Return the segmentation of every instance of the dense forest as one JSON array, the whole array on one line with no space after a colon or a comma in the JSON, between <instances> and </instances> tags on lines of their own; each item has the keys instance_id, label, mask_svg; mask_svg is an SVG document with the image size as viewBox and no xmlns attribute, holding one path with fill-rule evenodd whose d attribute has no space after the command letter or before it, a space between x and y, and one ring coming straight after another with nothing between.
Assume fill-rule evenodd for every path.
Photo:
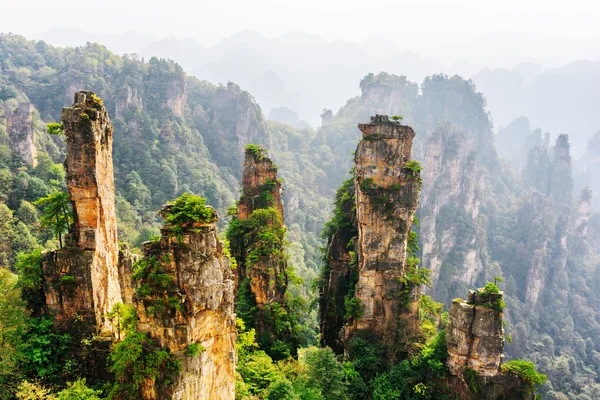
<instances>
[{"instance_id":1,"label":"dense forest","mask_svg":"<svg viewBox=\"0 0 600 400\"><path fill-rule=\"evenodd\" d=\"M252 227L239 221L228 209L238 203L247 145L256 144L275 163L283 185L283 217L276 233L279 244L285 248L288 277L285 319L285 331L275 328L292 346L276 348L257 335L252 317L243 318L248 305L235 305L238 314L236 398L294 399L394 399L441 398L437 388L427 382L446 377L445 358L444 315L454 300L494 280L505 294L506 358L533 361L548 380L538 388L545 399L589 399L600 398L600 331L598 263L600 256L600 215L596 213L596 187L586 188L599 159L597 134L591 141L575 173L568 135L542 135L542 129L532 129L525 117L513 122L494 136L485 98L470 81L457 76L433 75L418 84L388 73L369 74L359 82L361 93L335 112L324 110L319 129L301 128L267 120L252 96L233 83L214 85L187 75L179 65L169 60L115 55L99 44L62 49L7 33L0 37L0 267L0 374L2 398L103 398L115 393L109 378L91 382L81 381L76 357L69 353L72 337L52 330L52 320L28 307L39 279L31 269L43 250L59 249L70 222L68 214L57 224L49 207L66 190L64 162L66 149L65 136L49 134L47 124L61 121L60 109L71 104L74 91L92 89L102 100L114 124L113 156L119 243L140 254L144 243L157 237L163 221L156 212L166 203L190 192L202 196L222 216L217 226L239 264L247 261L235 255L235 241L242 229L246 236ZM366 345L352 347L353 358L346 360L321 343L318 306L321 301L327 248L336 229L351 225L353 156L362 135L356 126L378 113L399 117L416 132L412 157L422 165L419 209L412 229L419 238L412 251L430 273L424 292L433 326L417 352L398 365L381 365L379 349ZM357 313L350 298L340 315ZM112 374L118 365L114 356Z\"/></svg>"}]
</instances>

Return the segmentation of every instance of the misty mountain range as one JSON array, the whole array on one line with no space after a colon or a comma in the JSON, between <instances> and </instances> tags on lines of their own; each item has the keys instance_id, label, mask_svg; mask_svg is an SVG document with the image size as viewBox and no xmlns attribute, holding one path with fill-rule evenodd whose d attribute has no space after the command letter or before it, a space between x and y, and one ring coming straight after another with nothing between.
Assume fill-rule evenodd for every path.
<instances>
[{"instance_id":1,"label":"misty mountain range","mask_svg":"<svg viewBox=\"0 0 600 400\"><path fill-rule=\"evenodd\" d=\"M550 38L532 35L522 38L515 34L493 33L476 37L470 42L458 43L415 51L403 50L395 42L373 32L361 43L327 40L319 36L300 32L292 32L270 39L258 32L242 31L224 39L214 46L208 47L193 39L163 38L154 35L133 32L105 35L89 34L75 29L57 28L37 36L53 45L74 46L97 41L116 53L135 53L146 58L154 56L175 60L190 74L213 83L235 82L254 96L266 115L275 120L297 126L302 121L315 127L320 124L319 115L326 109L338 110L350 98L361 93L356 83L368 73L384 71L405 77L419 83L426 77L437 73L456 74L472 79L478 90L484 94L496 131L520 116L527 116L533 128L539 127L553 134L567 133L572 137L573 155L582 156L588 141L600 127L600 116L596 111L600 105L600 57L600 41L586 40L572 40L562 37ZM543 57L540 47L552 42L556 48ZM397 41L409 44L408 38ZM544 65L559 65L550 68Z\"/></svg>"}]
</instances>

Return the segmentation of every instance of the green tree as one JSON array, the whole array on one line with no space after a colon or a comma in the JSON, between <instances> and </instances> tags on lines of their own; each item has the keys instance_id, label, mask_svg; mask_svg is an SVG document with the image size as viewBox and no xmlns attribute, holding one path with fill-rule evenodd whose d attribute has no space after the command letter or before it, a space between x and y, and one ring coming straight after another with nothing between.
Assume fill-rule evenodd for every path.
<instances>
[{"instance_id":1,"label":"green tree","mask_svg":"<svg viewBox=\"0 0 600 400\"><path fill-rule=\"evenodd\" d=\"M101 391L92 389L86 386L86 379L79 379L78 381L66 383L68 387L57 393L56 400L101 400Z\"/></svg>"},{"instance_id":2,"label":"green tree","mask_svg":"<svg viewBox=\"0 0 600 400\"><path fill-rule=\"evenodd\" d=\"M67 193L63 192L57 191L34 202L34 204L41 207L43 212L40 222L42 227L48 228L58 237L61 249L63 247L62 234L70 229L73 218L71 205Z\"/></svg>"}]
</instances>

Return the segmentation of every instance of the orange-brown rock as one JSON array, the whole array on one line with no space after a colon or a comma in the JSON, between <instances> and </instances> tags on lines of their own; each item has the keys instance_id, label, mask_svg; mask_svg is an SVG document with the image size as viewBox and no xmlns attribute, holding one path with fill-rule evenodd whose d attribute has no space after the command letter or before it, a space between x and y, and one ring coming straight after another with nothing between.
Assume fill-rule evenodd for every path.
<instances>
[{"instance_id":1,"label":"orange-brown rock","mask_svg":"<svg viewBox=\"0 0 600 400\"><path fill-rule=\"evenodd\" d=\"M238 219L247 219L254 210L260 208L264 208L268 205L276 209L283 218L283 205L282 201L283 187L277 176L277 168L271 159L264 154L262 148L248 148L245 152L245 157L242 182L242 187L243 193L238 203ZM269 205L265 196L271 196L268 200Z\"/></svg>"},{"instance_id":2,"label":"orange-brown rock","mask_svg":"<svg viewBox=\"0 0 600 400\"><path fill-rule=\"evenodd\" d=\"M112 141L113 127L107 112L99 98L91 91L82 91L75 93L73 106L62 110L62 120L67 141L67 156L65 161L66 179L74 212L74 221L67 243L67 249L92 252L89 269L96 323L103 330L110 331L110 323L105 317L115 303L122 302L118 271L118 248L116 218L114 202L114 183L112 153Z\"/></svg>"},{"instance_id":3,"label":"orange-brown rock","mask_svg":"<svg viewBox=\"0 0 600 400\"><path fill-rule=\"evenodd\" d=\"M196 223L176 232L171 225L162 228L160 241L144 243L144 261L159 263L161 271L172 278L173 286L168 293L143 298L134 294L134 300L140 319L138 329L147 333L164 347L168 347L182 366L168 398L182 400L234 400L235 364L235 327L233 275L229 260L223 253L223 244L218 238L215 223ZM153 382L147 382L143 391L143 400L160 399L159 391ZM200 354L187 356L184 350L193 343L200 345ZM156 307L157 302L162 302L167 295L170 300L162 307Z\"/></svg>"},{"instance_id":4,"label":"orange-brown rock","mask_svg":"<svg viewBox=\"0 0 600 400\"><path fill-rule=\"evenodd\" d=\"M387 116L378 115L371 118L371 123L358 125L363 135L355 154L355 190L356 212L358 224L358 239L356 243L359 276L356 292L356 296L364 308L362 316L346 329L347 340L355 334L369 333L391 348L398 344L399 324L403 323L409 332L418 329L418 321L414 318L417 306L411 301L403 301L402 291L406 289L400 281L405 275L407 243L414 216L418 203L420 184L419 172L406 168L407 162L411 160L411 151L413 139L415 134L412 128L389 120Z\"/></svg>"}]
</instances>

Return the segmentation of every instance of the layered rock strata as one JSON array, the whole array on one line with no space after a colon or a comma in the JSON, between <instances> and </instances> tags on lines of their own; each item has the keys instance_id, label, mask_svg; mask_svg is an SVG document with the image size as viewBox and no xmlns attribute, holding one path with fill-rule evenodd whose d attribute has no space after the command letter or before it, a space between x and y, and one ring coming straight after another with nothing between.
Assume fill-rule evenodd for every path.
<instances>
[{"instance_id":1,"label":"layered rock strata","mask_svg":"<svg viewBox=\"0 0 600 400\"><path fill-rule=\"evenodd\" d=\"M215 222L209 223L192 223L181 228L167 225L161 230L161 240L144 244L144 260L147 268L153 268L171 279L172 286L164 290L150 290L150 294L142 296L140 291L133 296L139 318L138 329L147 333L170 351L180 363L182 367L167 398L186 400L228 400L234 398L235 364L235 339L234 288L232 272L229 260L223 253L223 244L218 238ZM143 398L147 400L165 398L158 388L162 382L151 382L144 387ZM190 346L198 346L199 354L189 353ZM142 283L152 285L152 281ZM168 206L162 212L168 212ZM154 267L149 263L158 263Z\"/></svg>"},{"instance_id":2,"label":"layered rock strata","mask_svg":"<svg viewBox=\"0 0 600 400\"><path fill-rule=\"evenodd\" d=\"M112 143L113 127L102 101L91 91L82 91L75 93L73 106L62 110L62 120L67 141L67 154L65 162L66 179L74 214L74 222L67 241L67 250L76 250L84 252L91 252L89 270L92 291L93 305L97 324L104 330L110 330L110 322L104 317L116 303L122 302L118 271L118 248L114 193L114 181L112 155Z\"/></svg>"},{"instance_id":3,"label":"layered rock strata","mask_svg":"<svg viewBox=\"0 0 600 400\"><path fill-rule=\"evenodd\" d=\"M495 309L493 307L502 301L503 293L495 293L485 294L481 288L477 291L470 291L468 302L460 299L455 299L450 308L450 321L446 333L448 353L447 365L452 375L459 376L466 368L470 368L482 376L492 377L497 375L503 359L504 342L503 313L499 307Z\"/></svg>"},{"instance_id":4,"label":"layered rock strata","mask_svg":"<svg viewBox=\"0 0 600 400\"><path fill-rule=\"evenodd\" d=\"M407 288L399 280L405 276L407 245L414 214L417 208L421 182L419 170L407 168L407 164L411 159L412 142L415 134L412 128L389 120L387 116L376 115L369 124L358 124L364 138L359 142L355 155L355 194L358 235L356 246L359 276L355 295L363 307L363 315L347 327L346 336L347 340L356 334L367 333L381 339L382 343L394 347L397 343L401 324L409 332L418 329L418 323L415 319L416 303L406 299L402 294Z\"/></svg>"},{"instance_id":5,"label":"layered rock strata","mask_svg":"<svg viewBox=\"0 0 600 400\"><path fill-rule=\"evenodd\" d=\"M64 248L44 255L43 270L46 305L55 315L55 325L68 329L74 320L85 321L86 331L93 332L97 330L110 333L111 323L105 316L116 303L122 302L119 274L119 255L114 198L114 181L112 163L112 140L113 128L106 110L99 99L91 91L75 92L73 107L63 109L62 116L67 142L67 156L64 164L69 195L74 210L74 221L70 228Z\"/></svg>"}]
</instances>

